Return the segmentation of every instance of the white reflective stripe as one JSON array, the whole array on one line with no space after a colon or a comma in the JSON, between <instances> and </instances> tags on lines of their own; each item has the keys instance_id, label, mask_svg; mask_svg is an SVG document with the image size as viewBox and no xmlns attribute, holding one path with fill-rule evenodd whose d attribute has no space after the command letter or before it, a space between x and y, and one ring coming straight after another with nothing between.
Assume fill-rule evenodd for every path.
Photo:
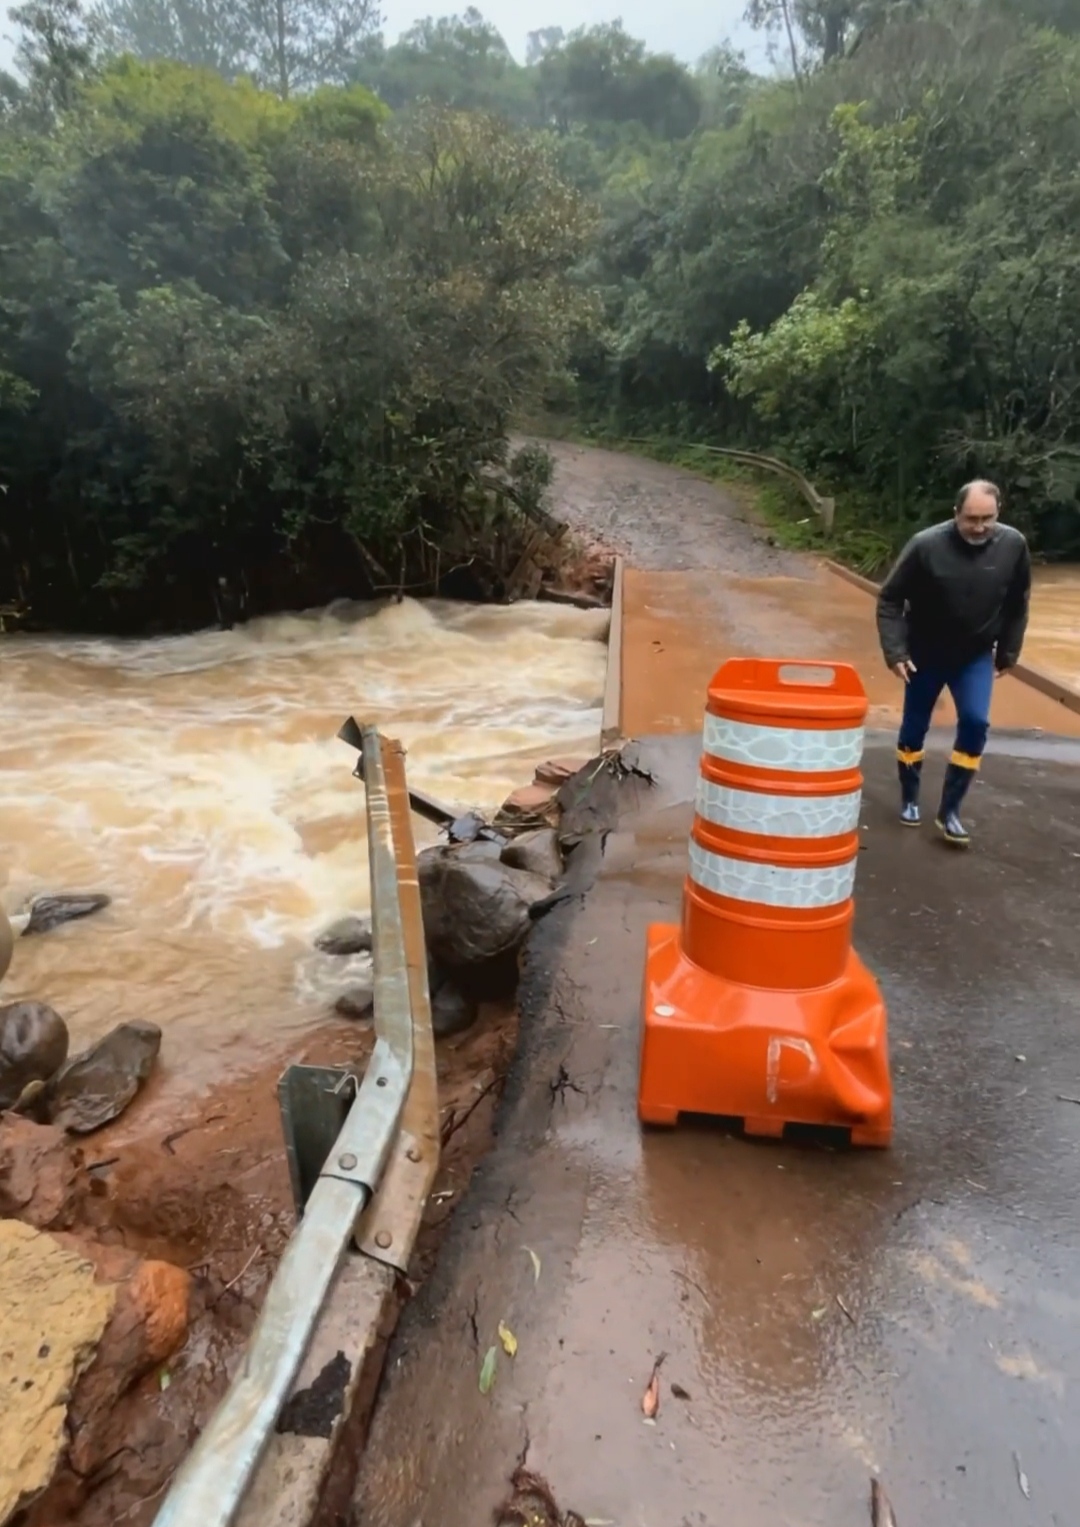
<instances>
[{"instance_id":1,"label":"white reflective stripe","mask_svg":"<svg viewBox=\"0 0 1080 1527\"><path fill-rule=\"evenodd\" d=\"M691 838L689 848L689 871L691 880L704 889L726 898L778 907L807 909L837 905L851 898L855 877L855 855L845 864L823 868L791 868L745 861L718 854L703 848Z\"/></svg>"},{"instance_id":2,"label":"white reflective stripe","mask_svg":"<svg viewBox=\"0 0 1080 1527\"><path fill-rule=\"evenodd\" d=\"M860 809L861 791L833 795L810 797L761 793L727 787L699 777L696 799L696 813L712 824L749 834L801 838L831 837L853 831L857 827Z\"/></svg>"},{"instance_id":3,"label":"white reflective stripe","mask_svg":"<svg viewBox=\"0 0 1080 1527\"><path fill-rule=\"evenodd\" d=\"M864 729L860 727L840 730L806 729L756 725L724 719L707 713L705 717L703 743L705 754L744 765L804 772L829 772L849 769L858 765L862 754Z\"/></svg>"}]
</instances>

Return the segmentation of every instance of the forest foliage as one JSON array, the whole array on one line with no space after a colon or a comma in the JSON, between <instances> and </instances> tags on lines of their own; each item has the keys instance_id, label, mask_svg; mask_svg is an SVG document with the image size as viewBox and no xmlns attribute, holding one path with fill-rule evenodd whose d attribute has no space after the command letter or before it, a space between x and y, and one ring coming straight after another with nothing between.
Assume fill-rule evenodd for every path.
<instances>
[{"instance_id":1,"label":"forest foliage","mask_svg":"<svg viewBox=\"0 0 1080 1527\"><path fill-rule=\"evenodd\" d=\"M693 67L649 51L619 25L530 32L522 61L477 11L423 21L388 43L372 5L303 0L30 0L18 10L19 69L0 83L0 600L25 604L43 624L147 629L353 594L409 589L500 596L541 509L550 466L541 451L510 451L513 423L542 405L587 430L755 446L783 456L835 491L887 547L942 509L960 481L982 472L1002 483L1012 513L1047 554L1080 556L1080 0L753 0L748 14L774 48L775 65L758 74L723 40Z\"/></svg>"}]
</instances>

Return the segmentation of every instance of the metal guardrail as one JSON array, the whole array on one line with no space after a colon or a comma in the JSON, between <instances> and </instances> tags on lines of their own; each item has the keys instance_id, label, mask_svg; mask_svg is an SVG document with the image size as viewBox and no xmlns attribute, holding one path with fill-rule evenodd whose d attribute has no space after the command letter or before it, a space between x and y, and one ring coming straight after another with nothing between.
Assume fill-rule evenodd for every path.
<instances>
[{"instance_id":1,"label":"metal guardrail","mask_svg":"<svg viewBox=\"0 0 1080 1527\"><path fill-rule=\"evenodd\" d=\"M795 469L776 458L755 452L688 442L681 445L680 449L690 449L724 457L741 464L767 471L784 478L794 486L815 513L820 517L825 534L831 534L835 517L835 500L831 497L820 495L811 483ZM638 445L655 446L658 442L645 439L628 438L626 443Z\"/></svg>"},{"instance_id":2,"label":"metal guardrail","mask_svg":"<svg viewBox=\"0 0 1080 1527\"><path fill-rule=\"evenodd\" d=\"M1062 680L1030 664L1020 661L1010 670L1013 677L1046 696L1074 714L1080 714L1080 691ZM880 584L860 574L840 563L827 559L824 565L832 573L875 597L880 593Z\"/></svg>"},{"instance_id":3,"label":"metal guardrail","mask_svg":"<svg viewBox=\"0 0 1080 1527\"><path fill-rule=\"evenodd\" d=\"M381 739L373 726L360 727L361 763L365 787L371 876L376 1043L360 1088L271 1283L243 1359L227 1393L176 1476L155 1519L155 1527L229 1527L238 1512L308 1348L336 1274L362 1213L375 1193L394 1144L414 1069L413 1006L410 990L410 963L399 895L398 870Z\"/></svg>"}]
</instances>

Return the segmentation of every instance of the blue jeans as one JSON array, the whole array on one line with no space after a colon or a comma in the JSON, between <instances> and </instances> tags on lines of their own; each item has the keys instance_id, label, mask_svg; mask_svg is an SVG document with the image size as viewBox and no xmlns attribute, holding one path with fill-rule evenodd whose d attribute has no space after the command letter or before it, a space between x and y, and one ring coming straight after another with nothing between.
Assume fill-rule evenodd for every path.
<instances>
[{"instance_id":1,"label":"blue jeans","mask_svg":"<svg viewBox=\"0 0 1080 1527\"><path fill-rule=\"evenodd\" d=\"M994 654L988 650L960 668L927 662L920 664L906 685L898 749L902 763L920 763L934 707L944 688L948 688L956 707L958 724L951 762L962 768L977 769L986 745L989 729L989 716L994 680Z\"/></svg>"}]
</instances>

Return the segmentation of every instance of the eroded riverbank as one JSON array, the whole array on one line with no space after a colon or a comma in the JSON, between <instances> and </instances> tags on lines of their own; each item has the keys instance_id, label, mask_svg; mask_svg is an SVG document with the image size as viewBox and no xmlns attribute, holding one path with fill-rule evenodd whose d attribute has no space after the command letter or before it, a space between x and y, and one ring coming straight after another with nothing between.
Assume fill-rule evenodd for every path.
<instances>
[{"instance_id":1,"label":"eroded riverbank","mask_svg":"<svg viewBox=\"0 0 1080 1527\"><path fill-rule=\"evenodd\" d=\"M10 846L4 899L12 911L41 889L105 888L113 899L106 911L38 938L18 938L2 1001L44 999L68 1020L73 1052L123 1019L149 1018L164 1030L160 1063L150 1083L118 1123L70 1145L49 1142L51 1196L19 1211L44 1229L74 1234L110 1279L153 1281L155 1261L180 1270L170 1285L180 1304L187 1277L187 1338L162 1361L146 1362L135 1388L98 1383L69 1423L79 1440L28 1526L152 1521L164 1486L221 1396L295 1221L274 1087L289 1062L312 1061L362 1072L373 1040L370 1025L334 1015L335 997L370 974L370 957L329 955L313 948L317 932L341 913L363 914L369 906L363 789L352 776L353 757L334 735L350 711L406 742L411 784L454 805L491 811L547 757L596 751L606 659L606 612L527 604L508 609L405 604L380 610L342 609L161 642L113 643L14 639L5 647L5 713L19 720L4 749L0 825ZM425 1276L444 1224L488 1142L497 1092L516 1042L517 1012L509 1002L483 1005L475 1025L438 1045L442 1162L410 1274ZM0 1190L15 1155L10 1131L0 1143ZM420 843L436 833L414 818Z\"/></svg>"}]
</instances>

